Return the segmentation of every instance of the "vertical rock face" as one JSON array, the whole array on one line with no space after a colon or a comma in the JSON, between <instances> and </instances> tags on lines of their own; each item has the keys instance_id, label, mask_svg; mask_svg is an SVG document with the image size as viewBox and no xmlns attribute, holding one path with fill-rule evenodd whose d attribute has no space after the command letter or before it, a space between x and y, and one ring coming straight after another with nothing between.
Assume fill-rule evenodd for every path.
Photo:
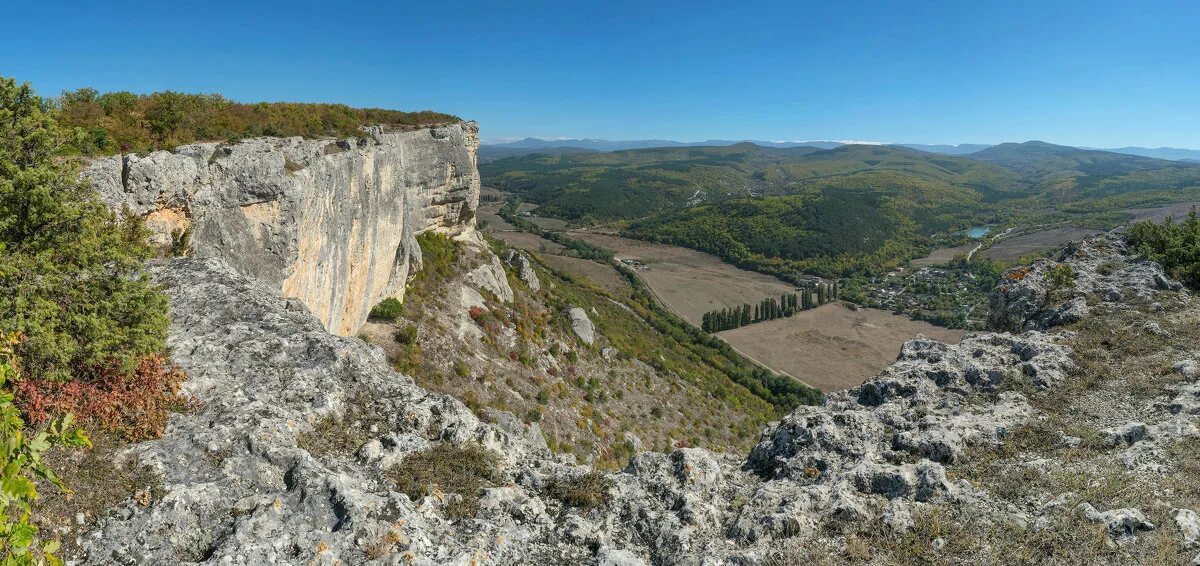
<instances>
[{"instance_id":1,"label":"vertical rock face","mask_svg":"<svg viewBox=\"0 0 1200 566\"><path fill-rule=\"evenodd\" d=\"M368 128L360 139L253 138L232 144L206 143L183 146L172 152L160 151L144 156L115 156L94 160L83 173L113 208L125 208L144 217L156 243L166 248L188 234L192 256L221 258L241 273L277 287L285 296L299 298L331 333L352 334L365 320L371 307L387 296L401 297L412 263L421 261L415 235L433 229L455 235L474 230L480 179L476 168L477 124L468 122L413 131L391 132L379 127Z\"/></svg>"}]
</instances>

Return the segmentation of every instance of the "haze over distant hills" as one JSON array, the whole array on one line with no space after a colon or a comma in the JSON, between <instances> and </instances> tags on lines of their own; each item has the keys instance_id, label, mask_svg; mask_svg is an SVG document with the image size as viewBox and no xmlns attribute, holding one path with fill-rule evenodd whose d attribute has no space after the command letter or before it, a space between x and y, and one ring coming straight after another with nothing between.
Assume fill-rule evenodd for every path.
<instances>
[{"instance_id":1,"label":"haze over distant hills","mask_svg":"<svg viewBox=\"0 0 1200 566\"><path fill-rule=\"evenodd\" d=\"M534 153L582 153L592 151L606 152L611 151L666 147L728 146L746 142L765 147L783 148L804 146L831 149L847 144L864 143L852 141L776 141L754 140L709 140L697 142L684 142L660 139L636 140L613 140L578 138L565 138L549 139L528 137L520 140L500 143L485 143L480 146L479 155L484 161ZM1127 146L1119 148L1101 148L1081 147L1077 149L1104 151L1166 160L1200 162L1200 149L1162 147L1154 148ZM992 144L921 144L898 143L886 145L898 145L927 152L950 155L965 155L991 148Z\"/></svg>"}]
</instances>

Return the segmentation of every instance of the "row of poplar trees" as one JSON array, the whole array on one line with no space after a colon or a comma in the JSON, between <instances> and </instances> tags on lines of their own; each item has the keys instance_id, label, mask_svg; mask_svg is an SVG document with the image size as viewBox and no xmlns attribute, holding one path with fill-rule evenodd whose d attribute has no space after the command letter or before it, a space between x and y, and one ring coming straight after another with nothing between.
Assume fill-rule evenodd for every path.
<instances>
[{"instance_id":1,"label":"row of poplar trees","mask_svg":"<svg viewBox=\"0 0 1200 566\"><path fill-rule=\"evenodd\" d=\"M838 299L838 285L834 283L818 283L814 289L803 289L800 293L784 294L777 299L767 298L754 305L749 304L707 312L702 317L702 329L706 332L717 332L747 325L753 323L767 321L790 316L801 310L807 310L834 300Z\"/></svg>"}]
</instances>

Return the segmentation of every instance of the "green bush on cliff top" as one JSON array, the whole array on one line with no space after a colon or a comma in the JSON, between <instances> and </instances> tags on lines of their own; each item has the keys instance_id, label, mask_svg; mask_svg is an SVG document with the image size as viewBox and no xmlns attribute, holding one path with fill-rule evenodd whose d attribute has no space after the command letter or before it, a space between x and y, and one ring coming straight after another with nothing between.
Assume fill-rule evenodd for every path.
<instances>
[{"instance_id":1,"label":"green bush on cliff top","mask_svg":"<svg viewBox=\"0 0 1200 566\"><path fill-rule=\"evenodd\" d=\"M1171 217L1161 224L1146 222L1136 224L1129 229L1128 236L1139 252L1162 265L1169 275L1192 289L1200 289L1200 219L1194 207L1182 222L1176 222Z\"/></svg>"},{"instance_id":2,"label":"green bush on cliff top","mask_svg":"<svg viewBox=\"0 0 1200 566\"><path fill-rule=\"evenodd\" d=\"M167 91L144 94L125 92L98 93L95 89L85 88L63 94L55 103L61 111L64 125L82 129L84 136L65 147L65 151L91 155L170 149L178 145L202 141L227 141L256 136L353 137L362 135L360 128L365 125L383 125L395 127L414 127L459 122L457 117L432 111L404 112L394 110L353 108L339 104L264 102L248 104L231 101L218 94L190 94Z\"/></svg>"}]
</instances>

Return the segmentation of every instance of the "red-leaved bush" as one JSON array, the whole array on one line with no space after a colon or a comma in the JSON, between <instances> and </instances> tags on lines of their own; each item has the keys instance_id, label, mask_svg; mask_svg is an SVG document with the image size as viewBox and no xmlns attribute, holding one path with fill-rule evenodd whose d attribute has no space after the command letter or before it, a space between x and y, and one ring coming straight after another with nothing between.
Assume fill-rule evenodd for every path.
<instances>
[{"instance_id":1,"label":"red-leaved bush","mask_svg":"<svg viewBox=\"0 0 1200 566\"><path fill-rule=\"evenodd\" d=\"M192 403L179 394L180 385L186 376L179 368L167 365L163 357L154 355L143 358L135 371L125 375L116 364L100 369L93 380L57 382L28 377L16 383L14 389L15 400L28 422L35 424L72 412L76 420L118 435L130 442L155 438L163 433L169 412L186 408Z\"/></svg>"}]
</instances>

